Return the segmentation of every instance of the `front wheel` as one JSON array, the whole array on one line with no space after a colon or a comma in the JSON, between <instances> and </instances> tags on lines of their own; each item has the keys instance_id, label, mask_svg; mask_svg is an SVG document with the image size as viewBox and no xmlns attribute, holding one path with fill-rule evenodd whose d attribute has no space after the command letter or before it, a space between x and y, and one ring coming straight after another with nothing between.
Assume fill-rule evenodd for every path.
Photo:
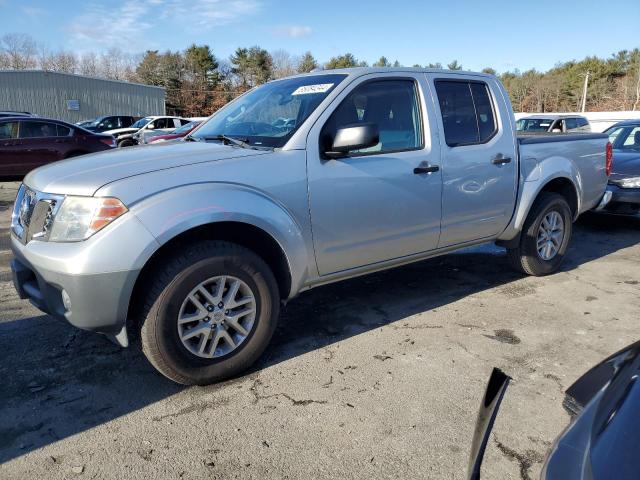
<instances>
[{"instance_id":1,"label":"front wheel","mask_svg":"<svg viewBox=\"0 0 640 480\"><path fill-rule=\"evenodd\" d=\"M140 332L143 352L153 366L165 376L178 383L188 385L205 385L225 379L246 370L263 352L273 335L279 314L279 296L277 283L270 269L260 257L246 248L226 242L207 241L186 246L157 272L149 286L143 321Z\"/></svg>"},{"instance_id":2,"label":"front wheel","mask_svg":"<svg viewBox=\"0 0 640 480\"><path fill-rule=\"evenodd\" d=\"M117 145L117 148L121 148L133 146L135 145L134 141L130 139L124 139L126 140L119 141Z\"/></svg>"},{"instance_id":3,"label":"front wheel","mask_svg":"<svg viewBox=\"0 0 640 480\"><path fill-rule=\"evenodd\" d=\"M525 223L518 248L507 249L508 258L512 266L517 270L535 276L543 276L553 273L558 270L565 256L569 243L572 231L572 212L566 200L559 194L548 192L542 192L534 204Z\"/></svg>"}]
</instances>

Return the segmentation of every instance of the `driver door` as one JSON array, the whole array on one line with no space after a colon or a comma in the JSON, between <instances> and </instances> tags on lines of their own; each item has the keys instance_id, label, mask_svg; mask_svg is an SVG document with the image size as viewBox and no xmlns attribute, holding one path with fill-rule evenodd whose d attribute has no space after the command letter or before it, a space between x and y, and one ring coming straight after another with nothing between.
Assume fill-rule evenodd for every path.
<instances>
[{"instance_id":1,"label":"driver door","mask_svg":"<svg viewBox=\"0 0 640 480\"><path fill-rule=\"evenodd\" d=\"M430 124L434 124L425 105L426 98L430 98L425 80L413 74L404 74L400 77L396 75L362 77L341 93L313 126L308 137L307 150L309 203L317 265L321 276L423 252L436 248L440 232L441 202L441 173L439 169L439 148L437 142L432 142ZM380 142L371 148L355 151L342 158L330 159L323 152L327 150L326 139L332 139L338 128L359 123L377 123L380 133ZM426 173L418 167L433 166L432 173Z\"/></svg>"}]
</instances>

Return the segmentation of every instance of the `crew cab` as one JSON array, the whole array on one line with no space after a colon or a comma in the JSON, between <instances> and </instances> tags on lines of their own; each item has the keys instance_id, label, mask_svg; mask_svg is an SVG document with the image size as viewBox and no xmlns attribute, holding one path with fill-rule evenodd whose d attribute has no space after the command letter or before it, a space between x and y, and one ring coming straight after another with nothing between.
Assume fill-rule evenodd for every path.
<instances>
[{"instance_id":1,"label":"crew cab","mask_svg":"<svg viewBox=\"0 0 640 480\"><path fill-rule=\"evenodd\" d=\"M181 384L207 384L235 375L249 367L265 351L276 326L281 304L311 288L492 241L506 247L509 262L520 271L537 276L556 272L566 253L574 221L583 211L603 207L610 163L607 135L600 134L556 135L516 138L514 117L507 92L495 76L466 72L396 68L360 68L319 72L277 80L254 89L226 105L182 141L88 156L38 169L27 176L18 192L12 223L13 274L17 292L45 312L83 329L104 333L125 347L133 331L149 361L164 375Z\"/></svg>"}]
</instances>

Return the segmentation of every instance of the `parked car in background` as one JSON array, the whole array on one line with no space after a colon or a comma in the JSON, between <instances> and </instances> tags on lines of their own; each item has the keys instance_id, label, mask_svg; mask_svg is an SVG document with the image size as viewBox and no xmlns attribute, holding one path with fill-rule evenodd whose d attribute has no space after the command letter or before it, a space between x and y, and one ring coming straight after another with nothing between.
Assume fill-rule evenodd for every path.
<instances>
[{"instance_id":1,"label":"parked car in background","mask_svg":"<svg viewBox=\"0 0 640 480\"><path fill-rule=\"evenodd\" d=\"M76 123L76 125L93 132L104 132L117 129L129 127L139 119L139 117L127 116L103 116L92 120Z\"/></svg>"},{"instance_id":2,"label":"parked car in background","mask_svg":"<svg viewBox=\"0 0 640 480\"><path fill-rule=\"evenodd\" d=\"M36 117L37 115L32 114L28 112L12 111L0 111L0 118L11 117Z\"/></svg>"},{"instance_id":3,"label":"parked car in background","mask_svg":"<svg viewBox=\"0 0 640 480\"><path fill-rule=\"evenodd\" d=\"M164 133L168 133L173 130L185 124L189 123L189 120L178 117L168 116L149 116L140 119L127 128L120 128L103 132L113 135L116 139L118 147L124 147L136 145L144 133L148 131L160 131Z\"/></svg>"},{"instance_id":4,"label":"parked car in background","mask_svg":"<svg viewBox=\"0 0 640 480\"><path fill-rule=\"evenodd\" d=\"M0 118L0 176L17 176L24 175L35 168L58 160L115 148L115 140L111 135L97 134L61 121L38 118L14 117Z\"/></svg>"},{"instance_id":5,"label":"parked car in background","mask_svg":"<svg viewBox=\"0 0 640 480\"><path fill-rule=\"evenodd\" d=\"M516 270L532 275L547 275L558 270L568 249L574 220L585 211L601 206L610 167L606 134L516 137L513 112L506 90L495 76L465 72L392 68L358 68L315 73L276 80L256 88L223 107L182 141L159 148L124 149L107 155L96 155L39 169L27 176L17 195L11 240L15 286L21 298L29 298L38 308L83 329L105 333L125 347L134 328L148 359L162 374L182 384L208 384L247 370L266 348L277 325L280 303L310 288L444 254L473 245L495 242L507 248L507 259ZM29 215L38 208L51 208L47 219Z\"/></svg>"},{"instance_id":6,"label":"parked car in background","mask_svg":"<svg viewBox=\"0 0 640 480\"><path fill-rule=\"evenodd\" d=\"M179 128L168 134L152 136L147 139L146 143L151 144L164 142L172 140L176 140L184 137L190 133L198 126L203 122L200 121L192 121Z\"/></svg>"},{"instance_id":7,"label":"parked car in background","mask_svg":"<svg viewBox=\"0 0 640 480\"><path fill-rule=\"evenodd\" d=\"M521 118L516 123L516 128L518 133L542 133L546 132L551 133L586 132L590 132L591 130L589 122L586 118L581 116L559 115L542 115L533 115Z\"/></svg>"},{"instance_id":8,"label":"parked car in background","mask_svg":"<svg viewBox=\"0 0 640 480\"><path fill-rule=\"evenodd\" d=\"M636 342L607 358L586 373L567 389L563 405L569 414L573 416L571 423L555 441L545 461L541 475L541 480L587 480L640 479L640 459L638 452L640 441L640 370L640 342ZM491 431L510 378L500 370L494 369L490 377L478 414L467 478L471 480L479 480L482 461Z\"/></svg>"},{"instance_id":9,"label":"parked car in background","mask_svg":"<svg viewBox=\"0 0 640 480\"><path fill-rule=\"evenodd\" d=\"M613 166L612 173L609 179L608 191L611 192L612 198L604 211L610 213L636 215L640 213L640 119L619 122L603 132L609 136L613 151Z\"/></svg>"}]
</instances>

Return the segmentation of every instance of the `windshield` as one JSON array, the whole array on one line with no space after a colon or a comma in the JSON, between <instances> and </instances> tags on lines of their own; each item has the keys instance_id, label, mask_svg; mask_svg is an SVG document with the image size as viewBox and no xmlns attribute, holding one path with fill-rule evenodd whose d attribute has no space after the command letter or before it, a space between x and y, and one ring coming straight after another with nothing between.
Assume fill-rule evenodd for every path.
<instances>
[{"instance_id":1,"label":"windshield","mask_svg":"<svg viewBox=\"0 0 640 480\"><path fill-rule=\"evenodd\" d=\"M220 135L238 137L250 145L278 148L284 146L296 130L338 84L347 76L343 74L326 74L284 79L265 84L251 91L224 107L215 114L191 136L197 140L217 137Z\"/></svg>"},{"instance_id":2,"label":"windshield","mask_svg":"<svg viewBox=\"0 0 640 480\"><path fill-rule=\"evenodd\" d=\"M518 132L524 132L522 131L533 132L546 132L551 125L552 121L551 119L521 119L516 122L516 127Z\"/></svg>"},{"instance_id":3,"label":"windshield","mask_svg":"<svg viewBox=\"0 0 640 480\"><path fill-rule=\"evenodd\" d=\"M136 128L140 129L141 128L151 121L153 119L150 117L146 117L137 121L133 124L132 124L130 128Z\"/></svg>"},{"instance_id":4,"label":"windshield","mask_svg":"<svg viewBox=\"0 0 640 480\"><path fill-rule=\"evenodd\" d=\"M186 133L190 131L202 122L190 122L176 129L171 133L173 134L179 134Z\"/></svg>"}]
</instances>

